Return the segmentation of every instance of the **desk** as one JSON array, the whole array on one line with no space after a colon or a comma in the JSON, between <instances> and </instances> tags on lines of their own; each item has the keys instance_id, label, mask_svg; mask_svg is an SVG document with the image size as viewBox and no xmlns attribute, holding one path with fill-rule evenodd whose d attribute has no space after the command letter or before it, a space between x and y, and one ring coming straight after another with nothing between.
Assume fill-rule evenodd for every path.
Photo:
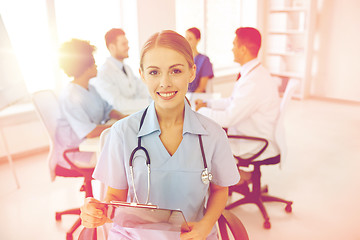
<instances>
[{"instance_id":1,"label":"desk","mask_svg":"<svg viewBox=\"0 0 360 240\"><path fill-rule=\"evenodd\" d=\"M99 157L100 149L100 137L95 137L97 138L86 138L79 146L79 150L85 152L95 152L97 154L97 158Z\"/></svg>"},{"instance_id":2,"label":"desk","mask_svg":"<svg viewBox=\"0 0 360 240\"><path fill-rule=\"evenodd\" d=\"M200 99L204 101L211 99L217 99L221 98L221 94L219 93L192 93L188 92L186 95L186 96L190 102L191 106L192 109L195 110L195 100Z\"/></svg>"},{"instance_id":3,"label":"desk","mask_svg":"<svg viewBox=\"0 0 360 240\"><path fill-rule=\"evenodd\" d=\"M14 125L28 122L33 121L39 121L35 111L34 107L32 103L24 103L22 104L17 104L4 109L4 110L0 111L0 139L4 146L5 152L7 158L14 177L16 182L17 188L20 188L19 180L18 180L16 172L13 164L13 160L10 152L4 132L4 128L8 126L14 126Z\"/></svg>"}]
</instances>

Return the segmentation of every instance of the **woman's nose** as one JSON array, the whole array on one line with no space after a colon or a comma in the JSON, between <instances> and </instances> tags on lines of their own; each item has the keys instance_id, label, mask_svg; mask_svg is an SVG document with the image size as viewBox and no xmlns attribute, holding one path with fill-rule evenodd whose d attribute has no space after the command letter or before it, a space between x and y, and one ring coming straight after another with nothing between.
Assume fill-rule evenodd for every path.
<instances>
[{"instance_id":1,"label":"woman's nose","mask_svg":"<svg viewBox=\"0 0 360 240\"><path fill-rule=\"evenodd\" d=\"M160 82L160 86L163 87L167 87L171 85L171 80L169 74L163 74L161 77Z\"/></svg>"}]
</instances>

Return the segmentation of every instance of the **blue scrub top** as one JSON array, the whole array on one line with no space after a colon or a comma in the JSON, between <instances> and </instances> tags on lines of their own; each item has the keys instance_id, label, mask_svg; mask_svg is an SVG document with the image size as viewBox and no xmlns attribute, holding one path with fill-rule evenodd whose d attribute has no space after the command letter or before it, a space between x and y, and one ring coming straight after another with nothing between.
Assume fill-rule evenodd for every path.
<instances>
[{"instance_id":1,"label":"blue scrub top","mask_svg":"<svg viewBox=\"0 0 360 240\"><path fill-rule=\"evenodd\" d=\"M226 134L218 124L204 116L194 112L186 102L183 129L183 138L176 152L171 156L162 143L159 137L161 133L155 110L154 101L149 107L140 132L139 125L143 110L117 122L111 129L110 134L104 145L100 158L93 175L94 178L115 189L128 189L128 202L135 202L134 193L129 167L130 154L138 144L138 137L141 137L141 143L148 151L151 159L150 192L149 202L162 208L182 210L187 221L199 221L203 216L208 195L209 184L205 185L201 180L201 173L204 169L198 135L201 134L209 172L213 174L213 183L220 186L228 186L236 184L240 179L236 164L231 151ZM135 155L133 162L135 186L140 203L145 203L147 195L147 176L146 157L142 151L138 151ZM125 229L115 226L119 234L123 237L133 231L138 231L138 229ZM136 234L128 239L135 239Z\"/></svg>"},{"instance_id":2,"label":"blue scrub top","mask_svg":"<svg viewBox=\"0 0 360 240\"><path fill-rule=\"evenodd\" d=\"M194 62L196 66L196 76L194 80L190 83L188 88L188 92L194 92L199 85L201 76L202 77L209 77L210 79L213 78L214 74L213 73L212 65L209 58L205 55L199 53L194 59Z\"/></svg>"},{"instance_id":3,"label":"blue scrub top","mask_svg":"<svg viewBox=\"0 0 360 240\"><path fill-rule=\"evenodd\" d=\"M57 127L55 135L55 150L58 164L63 167L70 168L67 162L63 158L62 154L64 150L71 148L77 148L84 139L88 133L90 133L97 125L105 123L109 119L109 115L113 108L106 101L102 99L93 86L89 85L87 89L73 83L69 83L60 96L59 100L61 115L57 122ZM82 152L74 153L69 154L71 160L74 160L82 162L89 162L93 154L94 153Z\"/></svg>"}]
</instances>

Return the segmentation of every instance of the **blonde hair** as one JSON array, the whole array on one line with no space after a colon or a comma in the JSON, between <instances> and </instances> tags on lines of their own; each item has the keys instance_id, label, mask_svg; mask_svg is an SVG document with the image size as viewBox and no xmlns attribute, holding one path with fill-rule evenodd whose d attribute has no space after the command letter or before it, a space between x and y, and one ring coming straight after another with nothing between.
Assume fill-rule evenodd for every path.
<instances>
[{"instance_id":1,"label":"blonde hair","mask_svg":"<svg viewBox=\"0 0 360 240\"><path fill-rule=\"evenodd\" d=\"M194 63L193 55L192 50L187 40L182 36L174 31L170 30L163 30L165 31L158 32L151 36L145 43L142 48L140 56L140 67L143 71L143 59L145 55L149 50L154 48L157 47L162 47L174 50L184 56L190 68L193 67Z\"/></svg>"}]
</instances>

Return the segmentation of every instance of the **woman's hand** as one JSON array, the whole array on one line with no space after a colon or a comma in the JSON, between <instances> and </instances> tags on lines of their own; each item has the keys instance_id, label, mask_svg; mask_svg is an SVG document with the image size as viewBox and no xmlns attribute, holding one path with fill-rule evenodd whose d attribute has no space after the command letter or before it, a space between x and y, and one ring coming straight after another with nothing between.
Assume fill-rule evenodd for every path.
<instances>
[{"instance_id":1,"label":"woman's hand","mask_svg":"<svg viewBox=\"0 0 360 240\"><path fill-rule=\"evenodd\" d=\"M106 213L106 206L102 204L99 203L101 202L91 197L85 199L85 201L84 205L80 208L81 212L80 217L82 221L82 225L87 228L96 228L108 222L111 222L111 220L107 218Z\"/></svg>"},{"instance_id":2,"label":"woman's hand","mask_svg":"<svg viewBox=\"0 0 360 240\"><path fill-rule=\"evenodd\" d=\"M204 107L207 107L207 103L200 99L196 99L198 100L195 100L195 109L197 112L200 108Z\"/></svg>"},{"instance_id":3,"label":"woman's hand","mask_svg":"<svg viewBox=\"0 0 360 240\"><path fill-rule=\"evenodd\" d=\"M225 207L228 195L228 188L224 187L211 183L210 184L210 193L208 201L207 206L206 212L203 218L198 222L190 222L188 223L190 230L189 232L185 232L181 233L180 238L182 240L190 240L188 239L197 240L205 240L210 233L213 227L220 216L222 212Z\"/></svg>"},{"instance_id":4,"label":"woman's hand","mask_svg":"<svg viewBox=\"0 0 360 240\"><path fill-rule=\"evenodd\" d=\"M189 240L187 239L196 240L205 240L210 233L213 227L211 224L209 224L199 221L201 222L188 222L188 227L189 225L190 231L188 232L182 232L180 236L180 239L183 240Z\"/></svg>"}]
</instances>

